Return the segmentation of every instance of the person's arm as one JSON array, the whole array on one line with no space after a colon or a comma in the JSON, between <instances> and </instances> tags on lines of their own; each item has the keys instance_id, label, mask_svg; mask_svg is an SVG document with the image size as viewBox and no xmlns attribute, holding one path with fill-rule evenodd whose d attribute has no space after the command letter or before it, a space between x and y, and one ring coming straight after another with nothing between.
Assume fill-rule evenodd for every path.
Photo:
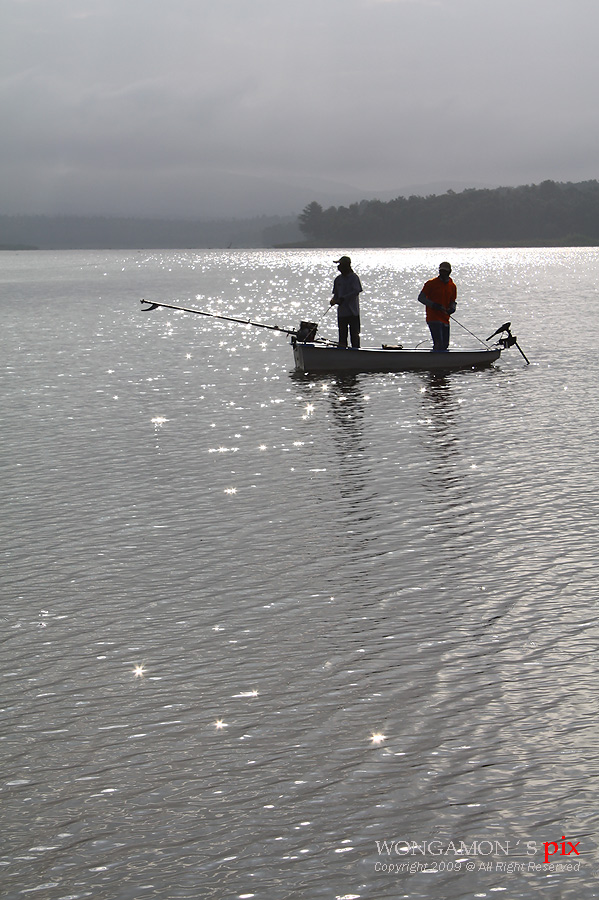
<instances>
[{"instance_id":1,"label":"person's arm","mask_svg":"<svg viewBox=\"0 0 599 900\"><path fill-rule=\"evenodd\" d=\"M457 288L453 284L453 298L449 304L447 312L450 316L456 311L457 305Z\"/></svg>"},{"instance_id":2,"label":"person's arm","mask_svg":"<svg viewBox=\"0 0 599 900\"><path fill-rule=\"evenodd\" d=\"M422 290L417 298L422 304L431 308L445 312L448 312L443 306L430 300Z\"/></svg>"}]
</instances>

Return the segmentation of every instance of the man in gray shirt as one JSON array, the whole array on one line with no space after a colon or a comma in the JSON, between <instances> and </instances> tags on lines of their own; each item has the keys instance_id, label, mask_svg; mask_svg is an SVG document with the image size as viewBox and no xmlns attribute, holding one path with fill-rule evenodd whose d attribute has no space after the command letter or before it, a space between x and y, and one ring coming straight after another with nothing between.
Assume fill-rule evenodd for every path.
<instances>
[{"instance_id":1,"label":"man in gray shirt","mask_svg":"<svg viewBox=\"0 0 599 900\"><path fill-rule=\"evenodd\" d=\"M340 273L335 279L333 287L333 296L329 304L338 306L339 347L347 348L348 338L348 330L350 335L352 348L360 348L360 321L359 294L363 289L359 278L351 267L351 259L347 256L343 256L335 262Z\"/></svg>"}]
</instances>

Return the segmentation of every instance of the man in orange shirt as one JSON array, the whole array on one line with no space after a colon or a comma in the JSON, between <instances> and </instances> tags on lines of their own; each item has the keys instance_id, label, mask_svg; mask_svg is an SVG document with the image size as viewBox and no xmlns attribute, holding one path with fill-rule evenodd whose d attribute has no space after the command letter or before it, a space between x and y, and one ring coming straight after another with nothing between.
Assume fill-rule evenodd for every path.
<instances>
[{"instance_id":1,"label":"man in orange shirt","mask_svg":"<svg viewBox=\"0 0 599 900\"><path fill-rule=\"evenodd\" d=\"M442 262L439 267L439 276L426 282L418 297L419 302L426 306L426 320L430 330L433 341L433 350L439 352L446 352L448 349L450 333L450 316L456 309L457 288L450 276L452 266L447 262Z\"/></svg>"}]
</instances>

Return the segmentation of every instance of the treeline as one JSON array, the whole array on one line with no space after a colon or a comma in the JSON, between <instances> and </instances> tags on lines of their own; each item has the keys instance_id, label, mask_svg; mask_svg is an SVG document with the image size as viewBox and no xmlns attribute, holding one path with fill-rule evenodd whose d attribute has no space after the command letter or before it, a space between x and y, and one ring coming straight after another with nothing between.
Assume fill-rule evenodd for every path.
<instances>
[{"instance_id":1,"label":"treeline","mask_svg":"<svg viewBox=\"0 0 599 900\"><path fill-rule=\"evenodd\" d=\"M74 216L54 216L0 215L0 249L137 249L258 248L272 246L278 242L297 240L300 236L295 217L266 216L249 219L200 221Z\"/></svg>"},{"instance_id":2,"label":"treeline","mask_svg":"<svg viewBox=\"0 0 599 900\"><path fill-rule=\"evenodd\" d=\"M390 201L366 200L354 204L324 209L316 202L310 203L299 216L298 223L308 246L385 247L432 246L570 246L599 244L599 181L594 180L578 183L559 183L547 180L540 184L492 189L468 189L458 193L451 191L441 195L400 197Z\"/></svg>"}]
</instances>

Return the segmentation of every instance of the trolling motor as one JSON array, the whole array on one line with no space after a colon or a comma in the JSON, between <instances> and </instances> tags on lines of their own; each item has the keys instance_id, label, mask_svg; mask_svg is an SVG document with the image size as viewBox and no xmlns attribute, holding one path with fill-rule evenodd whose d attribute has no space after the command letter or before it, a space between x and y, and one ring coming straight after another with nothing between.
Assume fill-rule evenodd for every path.
<instances>
[{"instance_id":1,"label":"trolling motor","mask_svg":"<svg viewBox=\"0 0 599 900\"><path fill-rule=\"evenodd\" d=\"M517 342L517 337L512 334L511 329L511 322L507 322L498 328L490 337L486 339L488 341L497 335L505 333L505 336L499 338L497 342L502 349L506 349L515 345L525 360L527 364L531 364Z\"/></svg>"}]
</instances>

